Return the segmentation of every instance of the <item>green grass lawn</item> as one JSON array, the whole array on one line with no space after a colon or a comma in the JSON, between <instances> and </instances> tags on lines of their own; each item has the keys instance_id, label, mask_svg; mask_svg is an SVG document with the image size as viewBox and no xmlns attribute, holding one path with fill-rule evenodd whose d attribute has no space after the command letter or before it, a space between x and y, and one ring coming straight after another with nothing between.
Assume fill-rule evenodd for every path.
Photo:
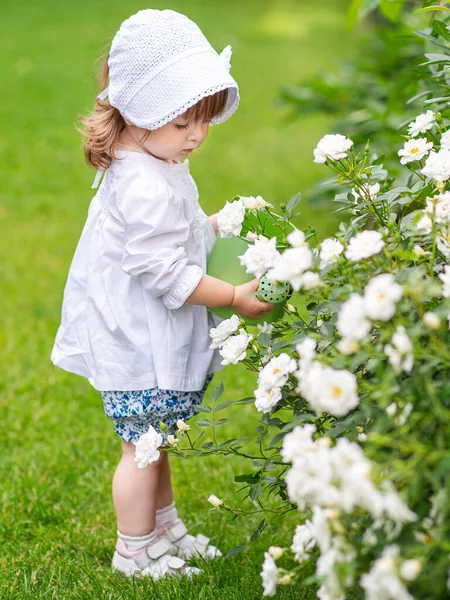
<instances>
[{"instance_id":1,"label":"green grass lawn","mask_svg":"<svg viewBox=\"0 0 450 600\"><path fill-rule=\"evenodd\" d=\"M103 412L99 394L82 379L54 368L48 359L58 324L64 281L92 194L90 187L94 174L84 165L80 139L73 126L78 114L91 108L96 89L93 74L94 59L104 52L123 18L148 5L139 1L95 0L17 0L0 7L0 62L2 77L0 111L0 155L2 178L0 192L0 256L2 267L0 302L0 416L1 420L0 599L71 598L245 600L261 598L260 569L264 552L270 544L290 545L296 515L272 526L256 546L241 554L205 567L203 575L193 581L169 581L156 585L151 581L127 581L111 574L109 567L115 540L115 521L109 489L121 446ZM296 83L316 71L334 69L352 44L344 30L345 0L271 0L235 0L206 2L173 0L169 7L184 12L199 23L217 50L233 45L232 72L241 87L241 107L229 123L213 129L207 142L191 162L205 211L212 213L237 194L260 195L277 205L327 174L312 162L312 150L329 125L326 118L310 118L290 123L276 101L280 85ZM249 536L261 517L232 521L228 513L211 511L206 499L212 493L238 504L233 477L246 466L236 459L173 460L173 468L179 511L192 530L205 533L226 552L238 544L249 544ZM233 400L252 394L256 380L240 367L226 369L213 383L225 380L225 399ZM228 409L229 423L222 428L221 436L238 437L252 431L258 416L252 404ZM336 219L304 202L300 225L312 224L324 235L332 232ZM293 587L280 591L281 599L315 598L314 591ZM159 0L151 3L156 9L168 6Z\"/></svg>"}]
</instances>

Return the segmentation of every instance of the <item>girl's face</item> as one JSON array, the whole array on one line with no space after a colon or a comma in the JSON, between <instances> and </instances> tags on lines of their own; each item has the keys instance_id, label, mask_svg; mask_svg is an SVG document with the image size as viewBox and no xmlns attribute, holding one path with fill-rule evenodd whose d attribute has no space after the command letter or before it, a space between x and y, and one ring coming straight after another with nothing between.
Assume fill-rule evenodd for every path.
<instances>
[{"instance_id":1,"label":"girl's face","mask_svg":"<svg viewBox=\"0 0 450 600\"><path fill-rule=\"evenodd\" d=\"M189 154L199 147L207 137L210 125L209 121L198 121L188 120L184 115L180 115L172 121L161 127L151 132L147 139L143 142L143 146L154 156L168 162L180 162L185 160ZM145 133L132 125L132 128L138 132L133 137L140 139L140 132Z\"/></svg>"}]
</instances>

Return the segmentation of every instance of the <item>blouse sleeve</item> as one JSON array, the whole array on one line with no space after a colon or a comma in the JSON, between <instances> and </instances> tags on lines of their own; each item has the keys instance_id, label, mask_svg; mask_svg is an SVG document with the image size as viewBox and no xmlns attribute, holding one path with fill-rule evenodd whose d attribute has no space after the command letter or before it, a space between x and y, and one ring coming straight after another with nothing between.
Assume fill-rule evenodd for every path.
<instances>
[{"instance_id":1,"label":"blouse sleeve","mask_svg":"<svg viewBox=\"0 0 450 600\"><path fill-rule=\"evenodd\" d=\"M146 181L137 176L125 182L118 191L118 207L123 219L126 241L122 258L122 269L131 276L139 277L147 291L155 298L161 297L166 307L172 310L180 308L197 286L203 275L202 269L197 265L189 264L185 248L189 237L189 225L178 206L172 190L164 181Z\"/></svg>"}]
</instances>

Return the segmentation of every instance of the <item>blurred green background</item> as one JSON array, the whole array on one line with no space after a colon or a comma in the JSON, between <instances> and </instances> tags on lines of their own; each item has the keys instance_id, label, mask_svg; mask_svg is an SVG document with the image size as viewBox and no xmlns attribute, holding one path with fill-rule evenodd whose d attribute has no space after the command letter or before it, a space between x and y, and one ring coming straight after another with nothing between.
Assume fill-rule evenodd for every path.
<instances>
[{"instance_id":1,"label":"blurred green background","mask_svg":"<svg viewBox=\"0 0 450 600\"><path fill-rule=\"evenodd\" d=\"M0 598L209 598L217 600L261 598L260 572L264 549L273 544L289 545L296 517L273 527L251 551L206 568L205 576L191 583L128 582L110 574L109 565L115 541L115 525L110 492L111 478L121 450L110 423L104 416L100 396L85 380L56 369L48 360L57 328L65 279L92 195L90 187L95 173L84 165L80 136L73 127L78 115L91 109L97 91L94 59L106 53L114 33L125 18L142 8L171 8L184 13L198 23L218 52L229 43L233 46L232 73L240 85L241 105L235 116L226 124L213 128L206 143L191 160L191 170L199 188L201 204L207 213L215 212L236 195L260 195L276 205L300 191L304 194L298 226L313 225L322 237L332 232L337 221L328 209L308 205L308 188L325 174L323 166L313 164L312 150L330 125L326 117L309 116L292 121L278 99L281 86L297 84L319 71L336 71L342 58L351 54L354 39L345 29L346 1L233 0L152 2L105 0L19 0L0 7L0 67L1 71L0 132L0 258L2 266L0 304L0 416L2 425L0 470L2 499L0 510ZM236 504L233 476L243 468L238 460L173 460L180 513L192 530L207 534L226 552L235 545L248 543L256 518L231 522L230 515L209 511L207 498L211 492ZM214 384L225 380L225 399L236 400L252 393L256 379L242 368L231 367L215 377ZM223 437L246 435L258 417L252 404L227 410L230 421L222 430ZM279 598L314 598L314 592L291 588L281 591Z\"/></svg>"}]
</instances>

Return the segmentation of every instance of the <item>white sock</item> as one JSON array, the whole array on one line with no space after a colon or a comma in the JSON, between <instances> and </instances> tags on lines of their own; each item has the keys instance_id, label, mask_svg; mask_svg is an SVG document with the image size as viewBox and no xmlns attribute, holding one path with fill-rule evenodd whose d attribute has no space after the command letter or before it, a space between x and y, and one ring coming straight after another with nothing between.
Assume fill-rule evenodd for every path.
<instances>
[{"instance_id":1,"label":"white sock","mask_svg":"<svg viewBox=\"0 0 450 600\"><path fill-rule=\"evenodd\" d=\"M173 502L165 507L156 510L156 529L160 528L164 523L175 521L178 517L177 509L175 507L175 503Z\"/></svg>"},{"instance_id":2,"label":"white sock","mask_svg":"<svg viewBox=\"0 0 450 600\"><path fill-rule=\"evenodd\" d=\"M156 534L155 530L148 534L144 536L135 537L131 536L127 536L123 534L117 530L117 534L120 539L124 542L127 548L131 553L145 547L150 546L156 538Z\"/></svg>"}]
</instances>

